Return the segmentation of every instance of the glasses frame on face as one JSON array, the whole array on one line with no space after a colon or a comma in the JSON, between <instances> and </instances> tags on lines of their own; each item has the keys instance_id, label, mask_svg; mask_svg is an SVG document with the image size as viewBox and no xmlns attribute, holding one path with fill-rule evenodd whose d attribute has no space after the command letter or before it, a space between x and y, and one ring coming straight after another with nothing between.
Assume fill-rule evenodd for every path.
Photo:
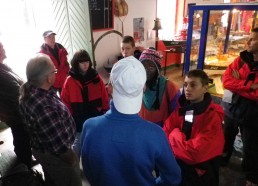
<instances>
[{"instance_id":1,"label":"glasses frame on face","mask_svg":"<svg viewBox=\"0 0 258 186\"><path fill-rule=\"evenodd\" d=\"M52 71L47 75L56 74L57 74L58 70L56 69Z\"/></svg>"}]
</instances>

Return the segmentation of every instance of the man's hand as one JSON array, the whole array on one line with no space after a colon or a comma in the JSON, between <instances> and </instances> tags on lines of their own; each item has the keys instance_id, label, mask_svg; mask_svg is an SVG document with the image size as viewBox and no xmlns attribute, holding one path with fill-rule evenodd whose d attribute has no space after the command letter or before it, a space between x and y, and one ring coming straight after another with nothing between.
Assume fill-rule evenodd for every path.
<instances>
[{"instance_id":1,"label":"man's hand","mask_svg":"<svg viewBox=\"0 0 258 186\"><path fill-rule=\"evenodd\" d=\"M237 79L240 79L239 72L235 69L233 69L232 72L232 76Z\"/></svg>"},{"instance_id":2,"label":"man's hand","mask_svg":"<svg viewBox=\"0 0 258 186\"><path fill-rule=\"evenodd\" d=\"M258 84L257 83L253 83L252 85L251 83L250 89L254 90L258 89Z\"/></svg>"},{"instance_id":3,"label":"man's hand","mask_svg":"<svg viewBox=\"0 0 258 186\"><path fill-rule=\"evenodd\" d=\"M65 162L71 165L75 165L78 161L77 155L74 153L72 149L68 149L66 153L65 151L65 153L60 155L60 158Z\"/></svg>"}]
</instances>

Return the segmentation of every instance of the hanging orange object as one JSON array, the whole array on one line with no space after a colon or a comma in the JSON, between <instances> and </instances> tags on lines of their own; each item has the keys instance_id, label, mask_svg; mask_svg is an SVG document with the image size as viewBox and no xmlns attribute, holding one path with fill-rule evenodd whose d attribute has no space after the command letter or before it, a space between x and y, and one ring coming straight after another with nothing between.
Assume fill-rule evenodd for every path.
<instances>
[{"instance_id":1,"label":"hanging orange object","mask_svg":"<svg viewBox=\"0 0 258 186\"><path fill-rule=\"evenodd\" d=\"M128 14L128 6L125 0L114 0L114 5L115 9L114 10L114 14L116 17L120 17L125 16Z\"/></svg>"}]
</instances>

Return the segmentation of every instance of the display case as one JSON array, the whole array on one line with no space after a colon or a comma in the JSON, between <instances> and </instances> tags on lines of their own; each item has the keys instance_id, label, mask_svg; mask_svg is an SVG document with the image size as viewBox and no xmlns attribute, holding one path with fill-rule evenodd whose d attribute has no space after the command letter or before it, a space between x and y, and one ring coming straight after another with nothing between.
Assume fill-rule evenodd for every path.
<instances>
[{"instance_id":1,"label":"display case","mask_svg":"<svg viewBox=\"0 0 258 186\"><path fill-rule=\"evenodd\" d=\"M185 73L192 69L202 69L207 72L212 82L211 92L219 95L223 95L223 89L221 81L221 76L224 72L227 66L238 56L240 51L245 50L251 29L258 26L258 19L257 15L258 7L258 3L239 4L241 3L234 4L230 3L231 4L207 5L195 5L189 6L189 17L186 52L186 60L184 68L184 73Z\"/></svg>"}]
</instances>

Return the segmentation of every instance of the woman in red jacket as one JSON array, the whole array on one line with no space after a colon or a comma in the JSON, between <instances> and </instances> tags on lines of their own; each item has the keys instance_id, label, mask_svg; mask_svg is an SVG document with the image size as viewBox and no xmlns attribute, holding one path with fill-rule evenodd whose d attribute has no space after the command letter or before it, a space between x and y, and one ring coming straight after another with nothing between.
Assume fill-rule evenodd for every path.
<instances>
[{"instance_id":1,"label":"woman in red jacket","mask_svg":"<svg viewBox=\"0 0 258 186\"><path fill-rule=\"evenodd\" d=\"M64 83L61 95L62 100L69 109L76 123L77 131L77 135L73 149L78 155L80 158L80 134L82 130L83 124L86 119L104 114L109 108L109 104L108 95L103 81L95 69L92 68L92 62L89 55L87 51L83 50L78 50L74 55L71 61L71 68L69 72L69 75Z\"/></svg>"},{"instance_id":2,"label":"woman in red jacket","mask_svg":"<svg viewBox=\"0 0 258 186\"><path fill-rule=\"evenodd\" d=\"M208 92L208 84L209 80L207 74L201 70L191 70L184 79L184 95L180 96L179 101L178 99L179 106L170 116L166 121L164 126L164 130L168 138L175 156L181 167L183 175L183 181L182 186L218 186L219 182L219 173L220 157L222 153L224 142L224 137L222 127L223 115L223 110L221 106L213 103L211 96Z\"/></svg>"}]
</instances>

